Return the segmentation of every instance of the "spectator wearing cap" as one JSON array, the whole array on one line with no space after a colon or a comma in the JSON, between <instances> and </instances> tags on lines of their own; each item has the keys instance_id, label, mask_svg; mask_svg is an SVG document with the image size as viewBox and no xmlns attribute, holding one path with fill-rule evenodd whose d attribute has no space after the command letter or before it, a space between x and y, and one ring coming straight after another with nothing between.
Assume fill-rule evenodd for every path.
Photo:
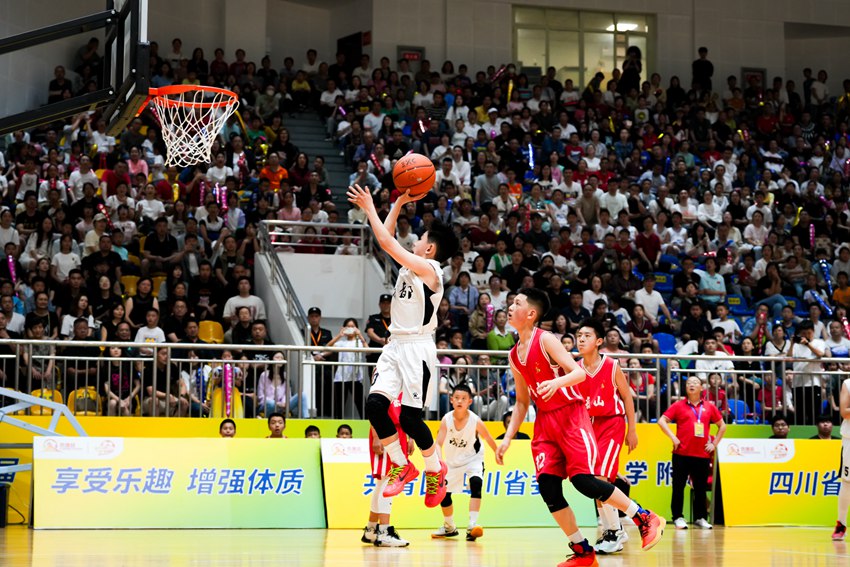
<instances>
[{"instance_id":1,"label":"spectator wearing cap","mask_svg":"<svg viewBox=\"0 0 850 567\"><path fill-rule=\"evenodd\" d=\"M379 313L373 314L369 316L365 327L367 336L369 340L368 346L372 348L381 348L387 344L387 340L390 334L389 329L391 322L391 310L392 294L381 294L379 298ZM373 353L366 356L367 362L376 363L380 353Z\"/></svg>"},{"instance_id":2,"label":"spectator wearing cap","mask_svg":"<svg viewBox=\"0 0 850 567\"><path fill-rule=\"evenodd\" d=\"M317 362L333 361L333 353L323 350L320 348L325 346L333 339L333 334L327 329L321 327L322 310L318 307L310 307L307 314L308 322L308 345L317 349L312 352L313 360ZM320 414L330 418L332 411L333 368L329 365L322 365L317 367L315 374L316 378L315 390L315 406Z\"/></svg>"}]
</instances>

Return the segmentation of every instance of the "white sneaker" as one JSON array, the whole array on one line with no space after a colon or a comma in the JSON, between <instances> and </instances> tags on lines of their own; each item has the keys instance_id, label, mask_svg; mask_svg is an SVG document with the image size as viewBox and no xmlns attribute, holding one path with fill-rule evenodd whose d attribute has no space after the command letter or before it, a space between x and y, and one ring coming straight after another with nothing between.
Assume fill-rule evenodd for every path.
<instances>
[{"instance_id":1,"label":"white sneaker","mask_svg":"<svg viewBox=\"0 0 850 567\"><path fill-rule=\"evenodd\" d=\"M695 525L700 528L703 529L708 530L713 529L713 526L704 519L700 518L700 519L696 520Z\"/></svg>"},{"instance_id":2,"label":"white sneaker","mask_svg":"<svg viewBox=\"0 0 850 567\"><path fill-rule=\"evenodd\" d=\"M624 544L629 540L629 536L625 529L623 529L621 525L621 528L618 530L616 530L617 538L618 543L623 544Z\"/></svg>"},{"instance_id":3,"label":"white sneaker","mask_svg":"<svg viewBox=\"0 0 850 567\"><path fill-rule=\"evenodd\" d=\"M409 542L401 538L396 532L393 526L388 526L385 532L378 529L374 545L378 547L405 547L409 545Z\"/></svg>"},{"instance_id":4,"label":"white sneaker","mask_svg":"<svg viewBox=\"0 0 850 567\"><path fill-rule=\"evenodd\" d=\"M431 534L432 539L440 539L450 537L454 537L460 535L456 527L457 526L449 525L444 523L439 530Z\"/></svg>"},{"instance_id":5,"label":"white sneaker","mask_svg":"<svg viewBox=\"0 0 850 567\"><path fill-rule=\"evenodd\" d=\"M680 530L684 530L688 529L688 527L687 523L684 518L680 517L674 521L675 528Z\"/></svg>"},{"instance_id":6,"label":"white sneaker","mask_svg":"<svg viewBox=\"0 0 850 567\"><path fill-rule=\"evenodd\" d=\"M600 554L611 554L619 552L623 550L623 545L618 542L616 530L606 530L603 535L600 542L599 540L595 547L595 551Z\"/></svg>"},{"instance_id":7,"label":"white sneaker","mask_svg":"<svg viewBox=\"0 0 850 567\"><path fill-rule=\"evenodd\" d=\"M361 538L361 543L374 544L377 535L376 532L377 528L373 528L368 526L364 528L363 534Z\"/></svg>"}]
</instances>

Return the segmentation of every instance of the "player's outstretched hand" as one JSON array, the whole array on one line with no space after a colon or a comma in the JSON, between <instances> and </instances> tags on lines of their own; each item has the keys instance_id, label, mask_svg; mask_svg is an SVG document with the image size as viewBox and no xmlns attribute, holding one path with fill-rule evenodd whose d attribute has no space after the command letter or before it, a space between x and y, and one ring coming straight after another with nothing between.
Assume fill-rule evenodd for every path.
<instances>
[{"instance_id":1,"label":"player's outstretched hand","mask_svg":"<svg viewBox=\"0 0 850 567\"><path fill-rule=\"evenodd\" d=\"M497 449L495 457L498 465L503 465L504 463L503 458L508 449L510 445L510 440L504 440L501 444Z\"/></svg>"},{"instance_id":2,"label":"player's outstretched hand","mask_svg":"<svg viewBox=\"0 0 850 567\"><path fill-rule=\"evenodd\" d=\"M347 195L349 202L358 206L365 211L370 207L374 208L374 202L371 193L367 187L363 188L358 183L348 187Z\"/></svg>"}]
</instances>

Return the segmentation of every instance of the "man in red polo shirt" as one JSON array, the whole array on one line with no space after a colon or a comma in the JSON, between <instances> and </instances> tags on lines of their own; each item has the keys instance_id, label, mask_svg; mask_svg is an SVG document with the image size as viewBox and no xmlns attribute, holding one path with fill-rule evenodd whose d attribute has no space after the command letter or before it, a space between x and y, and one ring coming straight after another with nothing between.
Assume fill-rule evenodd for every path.
<instances>
[{"instance_id":1,"label":"man in red polo shirt","mask_svg":"<svg viewBox=\"0 0 850 567\"><path fill-rule=\"evenodd\" d=\"M706 500L707 484L712 459L717 445L725 434L726 426L720 412L714 404L701 399L703 387L700 379L693 374L686 382L686 399L680 400L671 405L657 423L673 443L672 468L672 488L671 507L676 529L688 529L683 516L684 489L689 476L692 480L694 493L694 515L697 519L695 524L702 529L711 529L712 525L707 522ZM717 434L713 439L709 433L711 423L717 426ZM671 431L669 423L676 423L676 435Z\"/></svg>"}]
</instances>

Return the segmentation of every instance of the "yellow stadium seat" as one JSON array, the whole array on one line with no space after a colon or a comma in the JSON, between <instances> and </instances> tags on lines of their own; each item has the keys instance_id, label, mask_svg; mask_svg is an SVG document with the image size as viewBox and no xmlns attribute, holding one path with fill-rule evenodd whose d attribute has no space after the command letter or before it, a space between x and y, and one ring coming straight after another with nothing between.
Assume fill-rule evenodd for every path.
<instances>
[{"instance_id":1,"label":"yellow stadium seat","mask_svg":"<svg viewBox=\"0 0 850 567\"><path fill-rule=\"evenodd\" d=\"M129 254L128 255L128 262L138 267L140 267L141 266L141 262L139 257L135 255Z\"/></svg>"},{"instance_id":2,"label":"yellow stadium seat","mask_svg":"<svg viewBox=\"0 0 850 567\"><path fill-rule=\"evenodd\" d=\"M207 343L218 344L222 344L224 341L224 333L222 325L215 321L204 320L199 323L199 338Z\"/></svg>"},{"instance_id":3,"label":"yellow stadium seat","mask_svg":"<svg viewBox=\"0 0 850 567\"><path fill-rule=\"evenodd\" d=\"M63 403L62 393L57 390L42 388L31 392L32 396L52 401L61 404ZM34 406L29 409L30 415L52 415L54 410L41 406Z\"/></svg>"},{"instance_id":4,"label":"yellow stadium seat","mask_svg":"<svg viewBox=\"0 0 850 567\"><path fill-rule=\"evenodd\" d=\"M88 386L72 391L69 395L67 403L68 407L74 415L102 415L101 398L94 387Z\"/></svg>"},{"instance_id":5,"label":"yellow stadium seat","mask_svg":"<svg viewBox=\"0 0 850 567\"><path fill-rule=\"evenodd\" d=\"M140 256L141 258L141 252L146 249L144 248L147 236L146 235L142 235L139 239L139 246Z\"/></svg>"},{"instance_id":6,"label":"yellow stadium seat","mask_svg":"<svg viewBox=\"0 0 850 567\"><path fill-rule=\"evenodd\" d=\"M137 284L140 278L138 276L126 275L121 277L121 282L124 288L124 291L126 295L131 297L136 295L137 289Z\"/></svg>"},{"instance_id":7,"label":"yellow stadium seat","mask_svg":"<svg viewBox=\"0 0 850 567\"><path fill-rule=\"evenodd\" d=\"M214 418L221 418L225 417L226 407L224 401L223 388L217 388L213 391L210 415ZM241 394L237 388L233 388L233 399L230 418L244 418L244 409Z\"/></svg>"},{"instance_id":8,"label":"yellow stadium seat","mask_svg":"<svg viewBox=\"0 0 850 567\"><path fill-rule=\"evenodd\" d=\"M153 285L152 292L154 296L158 296L162 283L167 280L167 276L161 275L152 277Z\"/></svg>"}]
</instances>

